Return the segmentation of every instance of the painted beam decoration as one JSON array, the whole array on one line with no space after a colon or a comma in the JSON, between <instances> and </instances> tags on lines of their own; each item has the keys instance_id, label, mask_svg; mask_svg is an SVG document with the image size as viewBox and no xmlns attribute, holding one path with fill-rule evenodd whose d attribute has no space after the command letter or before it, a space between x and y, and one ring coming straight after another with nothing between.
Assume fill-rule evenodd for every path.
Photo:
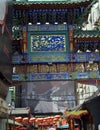
<instances>
[{"instance_id":1,"label":"painted beam decoration","mask_svg":"<svg viewBox=\"0 0 100 130\"><path fill-rule=\"evenodd\" d=\"M100 58L99 53L93 52L76 53L72 52L74 53L71 52L67 53L68 52L64 53L59 53L61 52L54 53L52 52L47 55L46 54L45 52L40 53L40 54L39 56L38 51L36 55L36 52L34 55L30 53L29 54L25 53L20 55L13 55L12 58L12 63L14 64L29 63L42 63L40 62L44 63L53 62L51 63L55 62L54 63L57 61L62 62L60 61L68 63L69 62L79 62L77 63L86 62L99 62L100 60ZM27 58L23 61L23 57ZM53 56L54 54L55 56L55 57Z\"/></svg>"},{"instance_id":2,"label":"painted beam decoration","mask_svg":"<svg viewBox=\"0 0 100 130\"><path fill-rule=\"evenodd\" d=\"M68 73L62 72L64 73L54 73L46 74L48 73L42 74L37 73L35 74L36 73L32 74L27 74L27 76L22 74L13 74L12 76L12 80L15 81L53 81L58 80L56 81L65 80L72 80L87 79L93 79L100 78L100 76L99 72L94 72L96 73L92 72L91 73L89 72L82 72L84 73L76 72Z\"/></svg>"}]
</instances>

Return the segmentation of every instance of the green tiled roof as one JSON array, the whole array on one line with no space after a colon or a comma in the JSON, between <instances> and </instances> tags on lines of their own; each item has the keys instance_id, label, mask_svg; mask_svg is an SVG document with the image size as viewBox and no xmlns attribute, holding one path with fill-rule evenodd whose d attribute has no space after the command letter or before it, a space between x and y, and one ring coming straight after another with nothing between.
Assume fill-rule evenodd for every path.
<instances>
[{"instance_id":1,"label":"green tiled roof","mask_svg":"<svg viewBox=\"0 0 100 130\"><path fill-rule=\"evenodd\" d=\"M14 3L21 4L19 3L25 4L23 3L27 4L25 3L30 4L30 3L35 4L46 4L44 3L49 4L55 4L56 3L61 4L59 3L63 4L67 3L66 4L76 3L85 2L91 1L89 0L13 0Z\"/></svg>"},{"instance_id":2,"label":"green tiled roof","mask_svg":"<svg viewBox=\"0 0 100 130\"><path fill-rule=\"evenodd\" d=\"M85 31L81 30L77 30L79 31L75 31L74 36L75 38L79 38L84 37L82 38L87 37L87 38L90 37L100 37L100 31L98 30L93 30L89 31L87 30Z\"/></svg>"}]
</instances>

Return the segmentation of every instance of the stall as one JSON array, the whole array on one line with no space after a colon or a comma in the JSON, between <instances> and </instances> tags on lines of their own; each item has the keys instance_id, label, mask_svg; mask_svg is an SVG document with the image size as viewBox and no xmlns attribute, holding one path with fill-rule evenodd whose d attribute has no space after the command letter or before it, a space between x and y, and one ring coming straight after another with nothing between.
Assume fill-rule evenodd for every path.
<instances>
[{"instance_id":1,"label":"stall","mask_svg":"<svg viewBox=\"0 0 100 130\"><path fill-rule=\"evenodd\" d=\"M18 130L15 128L20 127L24 126L22 124L15 121L16 120L8 119L7 122L7 130Z\"/></svg>"}]
</instances>

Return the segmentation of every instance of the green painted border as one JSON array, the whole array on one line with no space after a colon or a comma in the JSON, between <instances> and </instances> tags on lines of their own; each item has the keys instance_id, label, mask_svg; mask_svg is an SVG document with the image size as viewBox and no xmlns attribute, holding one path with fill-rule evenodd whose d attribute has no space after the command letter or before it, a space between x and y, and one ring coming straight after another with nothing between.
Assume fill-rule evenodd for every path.
<instances>
[{"instance_id":1,"label":"green painted border","mask_svg":"<svg viewBox=\"0 0 100 130\"><path fill-rule=\"evenodd\" d=\"M26 0L13 0L14 3L22 3L22 4L26 3L24 4L28 3L26 4L35 3L42 4L40 3L44 4L47 3L48 5L48 3L52 4L53 3L54 4L59 3L64 4L68 4L73 3L71 4L76 3L85 2L87 0L61 0L63 1L59 0L30 0L32 1Z\"/></svg>"}]
</instances>

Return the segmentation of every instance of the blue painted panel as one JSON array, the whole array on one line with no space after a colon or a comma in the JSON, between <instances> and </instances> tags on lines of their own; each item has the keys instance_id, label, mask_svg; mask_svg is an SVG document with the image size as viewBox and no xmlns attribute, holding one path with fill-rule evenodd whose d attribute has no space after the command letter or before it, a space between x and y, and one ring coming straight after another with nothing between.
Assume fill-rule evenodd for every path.
<instances>
[{"instance_id":1,"label":"blue painted panel","mask_svg":"<svg viewBox=\"0 0 100 130\"><path fill-rule=\"evenodd\" d=\"M66 53L66 61L64 62L70 62L70 53Z\"/></svg>"},{"instance_id":2,"label":"blue painted panel","mask_svg":"<svg viewBox=\"0 0 100 130\"><path fill-rule=\"evenodd\" d=\"M30 79L31 81L36 80L64 80L69 79L69 74L67 73L52 73L50 74L30 74Z\"/></svg>"},{"instance_id":3,"label":"blue painted panel","mask_svg":"<svg viewBox=\"0 0 100 130\"><path fill-rule=\"evenodd\" d=\"M55 62L66 62L66 53L55 53L57 54L53 53L47 53L49 54L45 53L35 53L33 54L29 54L29 63L42 63Z\"/></svg>"},{"instance_id":4,"label":"blue painted panel","mask_svg":"<svg viewBox=\"0 0 100 130\"><path fill-rule=\"evenodd\" d=\"M71 52L69 54L69 61L72 62L77 62L77 55L78 54Z\"/></svg>"},{"instance_id":5,"label":"blue painted panel","mask_svg":"<svg viewBox=\"0 0 100 130\"><path fill-rule=\"evenodd\" d=\"M87 72L81 72L79 73L78 74L77 79L88 79L89 77L89 73Z\"/></svg>"},{"instance_id":6,"label":"blue painted panel","mask_svg":"<svg viewBox=\"0 0 100 130\"><path fill-rule=\"evenodd\" d=\"M20 74L13 74L12 77L12 81L20 81L21 77L20 79Z\"/></svg>"},{"instance_id":7,"label":"blue painted panel","mask_svg":"<svg viewBox=\"0 0 100 130\"><path fill-rule=\"evenodd\" d=\"M76 53L68 52L70 53L62 52L55 52L57 53L53 52L49 53L45 52L35 52L37 53L32 53L20 55L12 56L12 64L28 63L42 63L55 62L53 63L57 62L61 62L59 63L64 62L88 62L99 61L100 59L99 53Z\"/></svg>"},{"instance_id":8,"label":"blue painted panel","mask_svg":"<svg viewBox=\"0 0 100 130\"><path fill-rule=\"evenodd\" d=\"M29 25L28 27L28 31L34 31L32 32L37 31L55 31L64 30L68 30L68 26L63 24L58 25L60 24L57 25L53 25L47 24L49 25Z\"/></svg>"},{"instance_id":9,"label":"blue painted panel","mask_svg":"<svg viewBox=\"0 0 100 130\"><path fill-rule=\"evenodd\" d=\"M77 76L76 77L76 79L88 79L89 77L89 73L87 72L73 72L73 75Z\"/></svg>"},{"instance_id":10,"label":"blue painted panel","mask_svg":"<svg viewBox=\"0 0 100 130\"><path fill-rule=\"evenodd\" d=\"M93 78L94 79L99 77L99 72L89 72L89 78Z\"/></svg>"},{"instance_id":11,"label":"blue painted panel","mask_svg":"<svg viewBox=\"0 0 100 130\"><path fill-rule=\"evenodd\" d=\"M87 79L89 77L88 72L73 72L71 73L70 74L70 80L85 79Z\"/></svg>"},{"instance_id":12,"label":"blue painted panel","mask_svg":"<svg viewBox=\"0 0 100 130\"><path fill-rule=\"evenodd\" d=\"M12 56L12 63L16 64L27 63L28 63L28 54L24 54L20 55L16 55Z\"/></svg>"},{"instance_id":13,"label":"blue painted panel","mask_svg":"<svg viewBox=\"0 0 100 130\"><path fill-rule=\"evenodd\" d=\"M20 55L16 55L18 56L12 56L12 63L17 63L15 64L20 63Z\"/></svg>"},{"instance_id":14,"label":"blue painted panel","mask_svg":"<svg viewBox=\"0 0 100 130\"><path fill-rule=\"evenodd\" d=\"M95 53L95 61L100 61L100 54L99 53Z\"/></svg>"},{"instance_id":15,"label":"blue painted panel","mask_svg":"<svg viewBox=\"0 0 100 130\"><path fill-rule=\"evenodd\" d=\"M88 55L88 61L99 61L100 60L100 56L99 53L95 53L91 52L92 53L88 53L87 57Z\"/></svg>"},{"instance_id":16,"label":"blue painted panel","mask_svg":"<svg viewBox=\"0 0 100 130\"><path fill-rule=\"evenodd\" d=\"M30 79L30 74L20 74L20 80L23 81L29 81Z\"/></svg>"},{"instance_id":17,"label":"blue painted panel","mask_svg":"<svg viewBox=\"0 0 100 130\"><path fill-rule=\"evenodd\" d=\"M31 37L30 43L31 41L30 48L31 50L29 51L34 52L46 52L44 51L49 52L47 51L52 52L50 51L55 52L61 52L66 51L66 40L65 35L60 34L62 35L50 35L52 34L48 35L47 34L45 35L31 35L30 39Z\"/></svg>"},{"instance_id":18,"label":"blue painted panel","mask_svg":"<svg viewBox=\"0 0 100 130\"><path fill-rule=\"evenodd\" d=\"M78 72L80 73L76 72L71 72L73 73L48 73L50 74L46 73L42 74L38 73L40 74L36 73L32 74L27 74L27 78L25 78L25 75L21 74L13 74L12 77L12 81L39 81L52 80L50 81L55 80L59 80L57 81L64 80L70 80L85 79L91 79L100 78L100 73L98 72L80 72L82 73Z\"/></svg>"},{"instance_id":19,"label":"blue painted panel","mask_svg":"<svg viewBox=\"0 0 100 130\"><path fill-rule=\"evenodd\" d=\"M88 61L87 58L87 53L79 53L75 54L77 55L76 61L77 60L76 62L84 62Z\"/></svg>"}]
</instances>

